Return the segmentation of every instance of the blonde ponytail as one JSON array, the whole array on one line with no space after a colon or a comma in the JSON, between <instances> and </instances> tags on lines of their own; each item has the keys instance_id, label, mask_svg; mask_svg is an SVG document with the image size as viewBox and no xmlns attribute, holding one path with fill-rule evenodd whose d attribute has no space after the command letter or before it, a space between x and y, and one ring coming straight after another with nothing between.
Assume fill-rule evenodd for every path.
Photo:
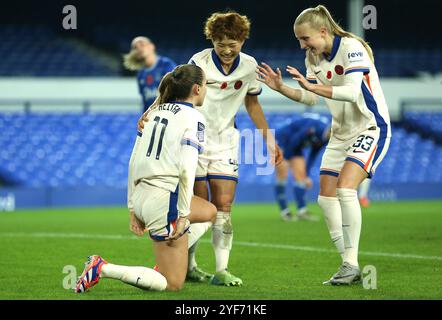
<instances>
[{"instance_id":1,"label":"blonde ponytail","mask_svg":"<svg viewBox=\"0 0 442 320\"><path fill-rule=\"evenodd\" d=\"M346 37L353 38L361 42L361 44L365 47L372 62L374 62L373 52L371 48L368 43L361 38L350 32L345 31L334 19L326 7L322 5L318 5L318 6L314 8L310 8L306 9L299 14L295 21L295 26L305 23L309 23L312 28L318 29L322 27L326 28L330 34L338 35L342 37Z\"/></svg>"}]
</instances>

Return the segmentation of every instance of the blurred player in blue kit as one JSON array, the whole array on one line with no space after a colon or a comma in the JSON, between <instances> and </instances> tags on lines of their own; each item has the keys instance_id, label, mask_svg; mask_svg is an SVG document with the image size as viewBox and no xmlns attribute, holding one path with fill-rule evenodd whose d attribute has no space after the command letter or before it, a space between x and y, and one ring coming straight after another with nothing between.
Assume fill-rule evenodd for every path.
<instances>
[{"instance_id":1,"label":"blurred player in blue kit","mask_svg":"<svg viewBox=\"0 0 442 320\"><path fill-rule=\"evenodd\" d=\"M286 186L289 170L290 169L294 178L294 193L297 206L296 219L314 221L318 219L307 211L306 191L312 187L312 181L309 176L310 170L322 148L326 145L330 137L330 121L325 117L315 114L304 114L301 118L296 117L285 121L280 127L276 129L276 137L278 145L282 148L284 156L284 160L280 165L276 166L276 175L277 179L275 187L275 194L280 210L281 218L286 221L290 221L294 219L293 215L288 206L286 194ZM307 160L304 151L309 149Z\"/></svg>"},{"instance_id":2,"label":"blurred player in blue kit","mask_svg":"<svg viewBox=\"0 0 442 320\"><path fill-rule=\"evenodd\" d=\"M176 63L168 57L157 55L155 46L149 38L142 36L138 36L132 40L130 52L124 55L124 65L128 70L137 71L137 80L139 92L142 97L143 111L144 112L152 105L158 95L157 90L161 80L166 73L171 71L176 67Z\"/></svg>"}]
</instances>

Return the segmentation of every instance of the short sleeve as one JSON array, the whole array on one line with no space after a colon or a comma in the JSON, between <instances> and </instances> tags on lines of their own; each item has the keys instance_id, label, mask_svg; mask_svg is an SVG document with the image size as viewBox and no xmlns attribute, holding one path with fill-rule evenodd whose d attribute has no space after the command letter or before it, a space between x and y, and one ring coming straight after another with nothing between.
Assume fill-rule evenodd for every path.
<instances>
[{"instance_id":1,"label":"short sleeve","mask_svg":"<svg viewBox=\"0 0 442 320\"><path fill-rule=\"evenodd\" d=\"M247 92L247 95L252 96L256 96L261 94L262 90L261 84L256 78L256 73L255 71L258 65L255 59L253 59L253 68L251 77L251 81Z\"/></svg>"},{"instance_id":2,"label":"short sleeve","mask_svg":"<svg viewBox=\"0 0 442 320\"><path fill-rule=\"evenodd\" d=\"M367 51L361 42L355 39L351 39L345 47L343 51L344 57L343 56L344 64L344 74L348 74L354 72L362 72L366 74L370 72L371 59L370 58Z\"/></svg>"}]
</instances>

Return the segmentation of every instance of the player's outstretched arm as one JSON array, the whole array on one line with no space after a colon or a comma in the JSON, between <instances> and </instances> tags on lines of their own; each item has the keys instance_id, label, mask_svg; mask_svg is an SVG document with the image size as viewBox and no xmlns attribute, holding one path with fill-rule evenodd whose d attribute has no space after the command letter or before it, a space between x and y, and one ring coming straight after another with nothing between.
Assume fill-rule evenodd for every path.
<instances>
[{"instance_id":1,"label":"player's outstretched arm","mask_svg":"<svg viewBox=\"0 0 442 320\"><path fill-rule=\"evenodd\" d=\"M310 106L316 104L318 99L316 95L311 93L307 90L303 89L296 89L286 85L283 81L281 72L279 68L276 69L276 73L268 64L262 62L262 66L257 65L257 80L265 84L270 88L280 93L290 99Z\"/></svg>"},{"instance_id":2,"label":"player's outstretched arm","mask_svg":"<svg viewBox=\"0 0 442 320\"><path fill-rule=\"evenodd\" d=\"M343 85L339 86L335 86L325 85L310 83L295 67L287 66L287 72L292 75L292 79L296 80L302 88L307 91L326 98L342 101L355 102L357 101L360 90L361 85L363 76L363 72L358 72L352 73L345 75L345 79Z\"/></svg>"}]
</instances>

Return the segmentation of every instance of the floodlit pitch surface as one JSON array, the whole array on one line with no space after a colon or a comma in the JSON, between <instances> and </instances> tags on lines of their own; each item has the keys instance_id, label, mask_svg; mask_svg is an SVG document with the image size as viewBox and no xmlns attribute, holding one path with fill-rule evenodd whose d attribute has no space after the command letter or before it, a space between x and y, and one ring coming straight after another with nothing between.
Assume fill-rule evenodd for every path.
<instances>
[{"instance_id":1,"label":"floodlit pitch surface","mask_svg":"<svg viewBox=\"0 0 442 320\"><path fill-rule=\"evenodd\" d=\"M216 300L233 299L442 299L442 201L422 202L373 203L371 207L363 210L363 229L360 247L360 267L369 266L372 275L375 267L377 280L377 289L366 289L361 285L349 287L334 287L321 285L339 268L340 260L330 240L323 217L319 222L284 222L280 220L276 206L272 204L236 204L233 209L234 243L229 266L230 271L244 280L243 287L221 287L204 284L186 283L184 289L179 293L143 291L115 280L103 279L86 294L76 294L62 286L71 284L73 268L64 266L75 266L79 275L87 255L100 254L105 259L115 264L154 266L151 241L146 238L137 238L128 231L128 214L124 208L98 208L31 210L0 214L0 299L212 299ZM201 241L197 255L199 266L208 271L214 271L214 260L209 231ZM320 217L320 210L316 205L310 205L311 210Z\"/></svg>"}]
</instances>

